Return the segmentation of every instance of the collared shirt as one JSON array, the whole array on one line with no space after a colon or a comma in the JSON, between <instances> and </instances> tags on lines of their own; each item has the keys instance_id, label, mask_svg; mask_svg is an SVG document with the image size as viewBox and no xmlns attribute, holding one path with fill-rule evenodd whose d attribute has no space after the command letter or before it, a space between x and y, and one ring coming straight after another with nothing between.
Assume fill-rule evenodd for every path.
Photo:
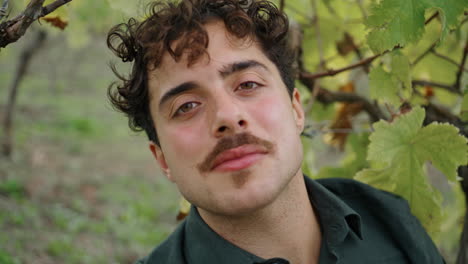
<instances>
[{"instance_id":1,"label":"collared shirt","mask_svg":"<svg viewBox=\"0 0 468 264\"><path fill-rule=\"evenodd\" d=\"M319 221L322 231L322 241L319 264L343 263L374 264L401 264L405 263L426 264L439 264L444 262L436 247L419 222L411 213L406 201L397 196L371 187L353 180L343 179L330 179L312 180L305 176L306 185L310 200L319 217ZM190 214L166 240L147 257L137 263L142 264L242 264L269 263L286 264L290 262L280 257L268 260L259 257L227 241L211 229L203 220L193 206Z\"/></svg>"}]
</instances>

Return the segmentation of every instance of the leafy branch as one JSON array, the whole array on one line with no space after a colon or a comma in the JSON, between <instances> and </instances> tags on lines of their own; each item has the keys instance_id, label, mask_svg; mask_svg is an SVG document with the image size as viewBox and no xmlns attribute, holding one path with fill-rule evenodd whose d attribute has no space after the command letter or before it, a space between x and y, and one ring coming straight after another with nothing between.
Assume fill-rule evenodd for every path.
<instances>
[{"instance_id":1,"label":"leafy branch","mask_svg":"<svg viewBox=\"0 0 468 264\"><path fill-rule=\"evenodd\" d=\"M73 0L57 0L48 5L44 6L43 7L45 0L31 0L23 12L14 18L10 20L0 23L0 48L4 48L9 44L17 41L23 36L34 21L49 14L58 8L72 1Z\"/></svg>"}]
</instances>

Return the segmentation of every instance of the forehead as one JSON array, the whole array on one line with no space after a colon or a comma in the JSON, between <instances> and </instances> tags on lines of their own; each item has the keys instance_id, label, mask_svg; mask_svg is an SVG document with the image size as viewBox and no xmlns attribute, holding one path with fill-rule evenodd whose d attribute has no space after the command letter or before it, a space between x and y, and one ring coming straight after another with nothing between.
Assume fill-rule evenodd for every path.
<instances>
[{"instance_id":1,"label":"forehead","mask_svg":"<svg viewBox=\"0 0 468 264\"><path fill-rule=\"evenodd\" d=\"M219 21L214 21L205 25L209 40L208 48L206 50L206 54L200 56L192 65L188 65L188 53L183 55L179 61L175 61L166 51L158 68L148 70L150 95L151 100L159 101L160 97L164 90L185 81L196 81L196 79L202 79L208 77L199 75L209 73L214 74L222 68L223 66L236 61L245 60L255 60L260 62L270 68L275 68L272 62L266 56L261 49L257 41L249 37L240 39L231 34L226 30L223 22ZM177 44L177 40L173 45Z\"/></svg>"}]
</instances>

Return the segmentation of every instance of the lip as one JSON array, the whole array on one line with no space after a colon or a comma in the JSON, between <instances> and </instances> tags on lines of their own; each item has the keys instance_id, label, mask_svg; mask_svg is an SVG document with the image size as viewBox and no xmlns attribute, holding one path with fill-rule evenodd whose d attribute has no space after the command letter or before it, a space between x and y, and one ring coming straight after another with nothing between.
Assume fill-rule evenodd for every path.
<instances>
[{"instance_id":1,"label":"lip","mask_svg":"<svg viewBox=\"0 0 468 264\"><path fill-rule=\"evenodd\" d=\"M221 153L214 159L213 163L212 170L219 171L236 171L244 169L249 167L264 157L265 154L267 154L267 150L261 146L257 145L244 145L228 150Z\"/></svg>"}]
</instances>

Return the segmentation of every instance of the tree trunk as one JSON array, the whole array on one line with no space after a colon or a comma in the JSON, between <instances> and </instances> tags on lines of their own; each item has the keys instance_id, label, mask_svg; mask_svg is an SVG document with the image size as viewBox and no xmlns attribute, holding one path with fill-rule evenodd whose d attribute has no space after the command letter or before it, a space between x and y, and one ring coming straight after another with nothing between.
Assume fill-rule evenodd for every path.
<instances>
[{"instance_id":1,"label":"tree trunk","mask_svg":"<svg viewBox=\"0 0 468 264\"><path fill-rule=\"evenodd\" d=\"M36 35L28 45L26 45L20 55L18 67L11 86L10 87L8 99L6 106L5 113L2 126L3 132L3 137L1 141L1 153L4 157L9 158L11 157L13 142L13 131L12 133L13 128L12 124L15 105L18 92L18 88L21 82L25 75L30 64L32 58L43 44L46 37L46 31L39 30Z\"/></svg>"},{"instance_id":2,"label":"tree trunk","mask_svg":"<svg viewBox=\"0 0 468 264\"><path fill-rule=\"evenodd\" d=\"M457 258L456 264L468 264L468 210L466 209L465 208L465 213L463 229L460 241L460 247L459 252ZM461 185L465 195L466 206L468 207L468 166L463 166L458 169L459 175L463 180L461 181Z\"/></svg>"}]
</instances>

